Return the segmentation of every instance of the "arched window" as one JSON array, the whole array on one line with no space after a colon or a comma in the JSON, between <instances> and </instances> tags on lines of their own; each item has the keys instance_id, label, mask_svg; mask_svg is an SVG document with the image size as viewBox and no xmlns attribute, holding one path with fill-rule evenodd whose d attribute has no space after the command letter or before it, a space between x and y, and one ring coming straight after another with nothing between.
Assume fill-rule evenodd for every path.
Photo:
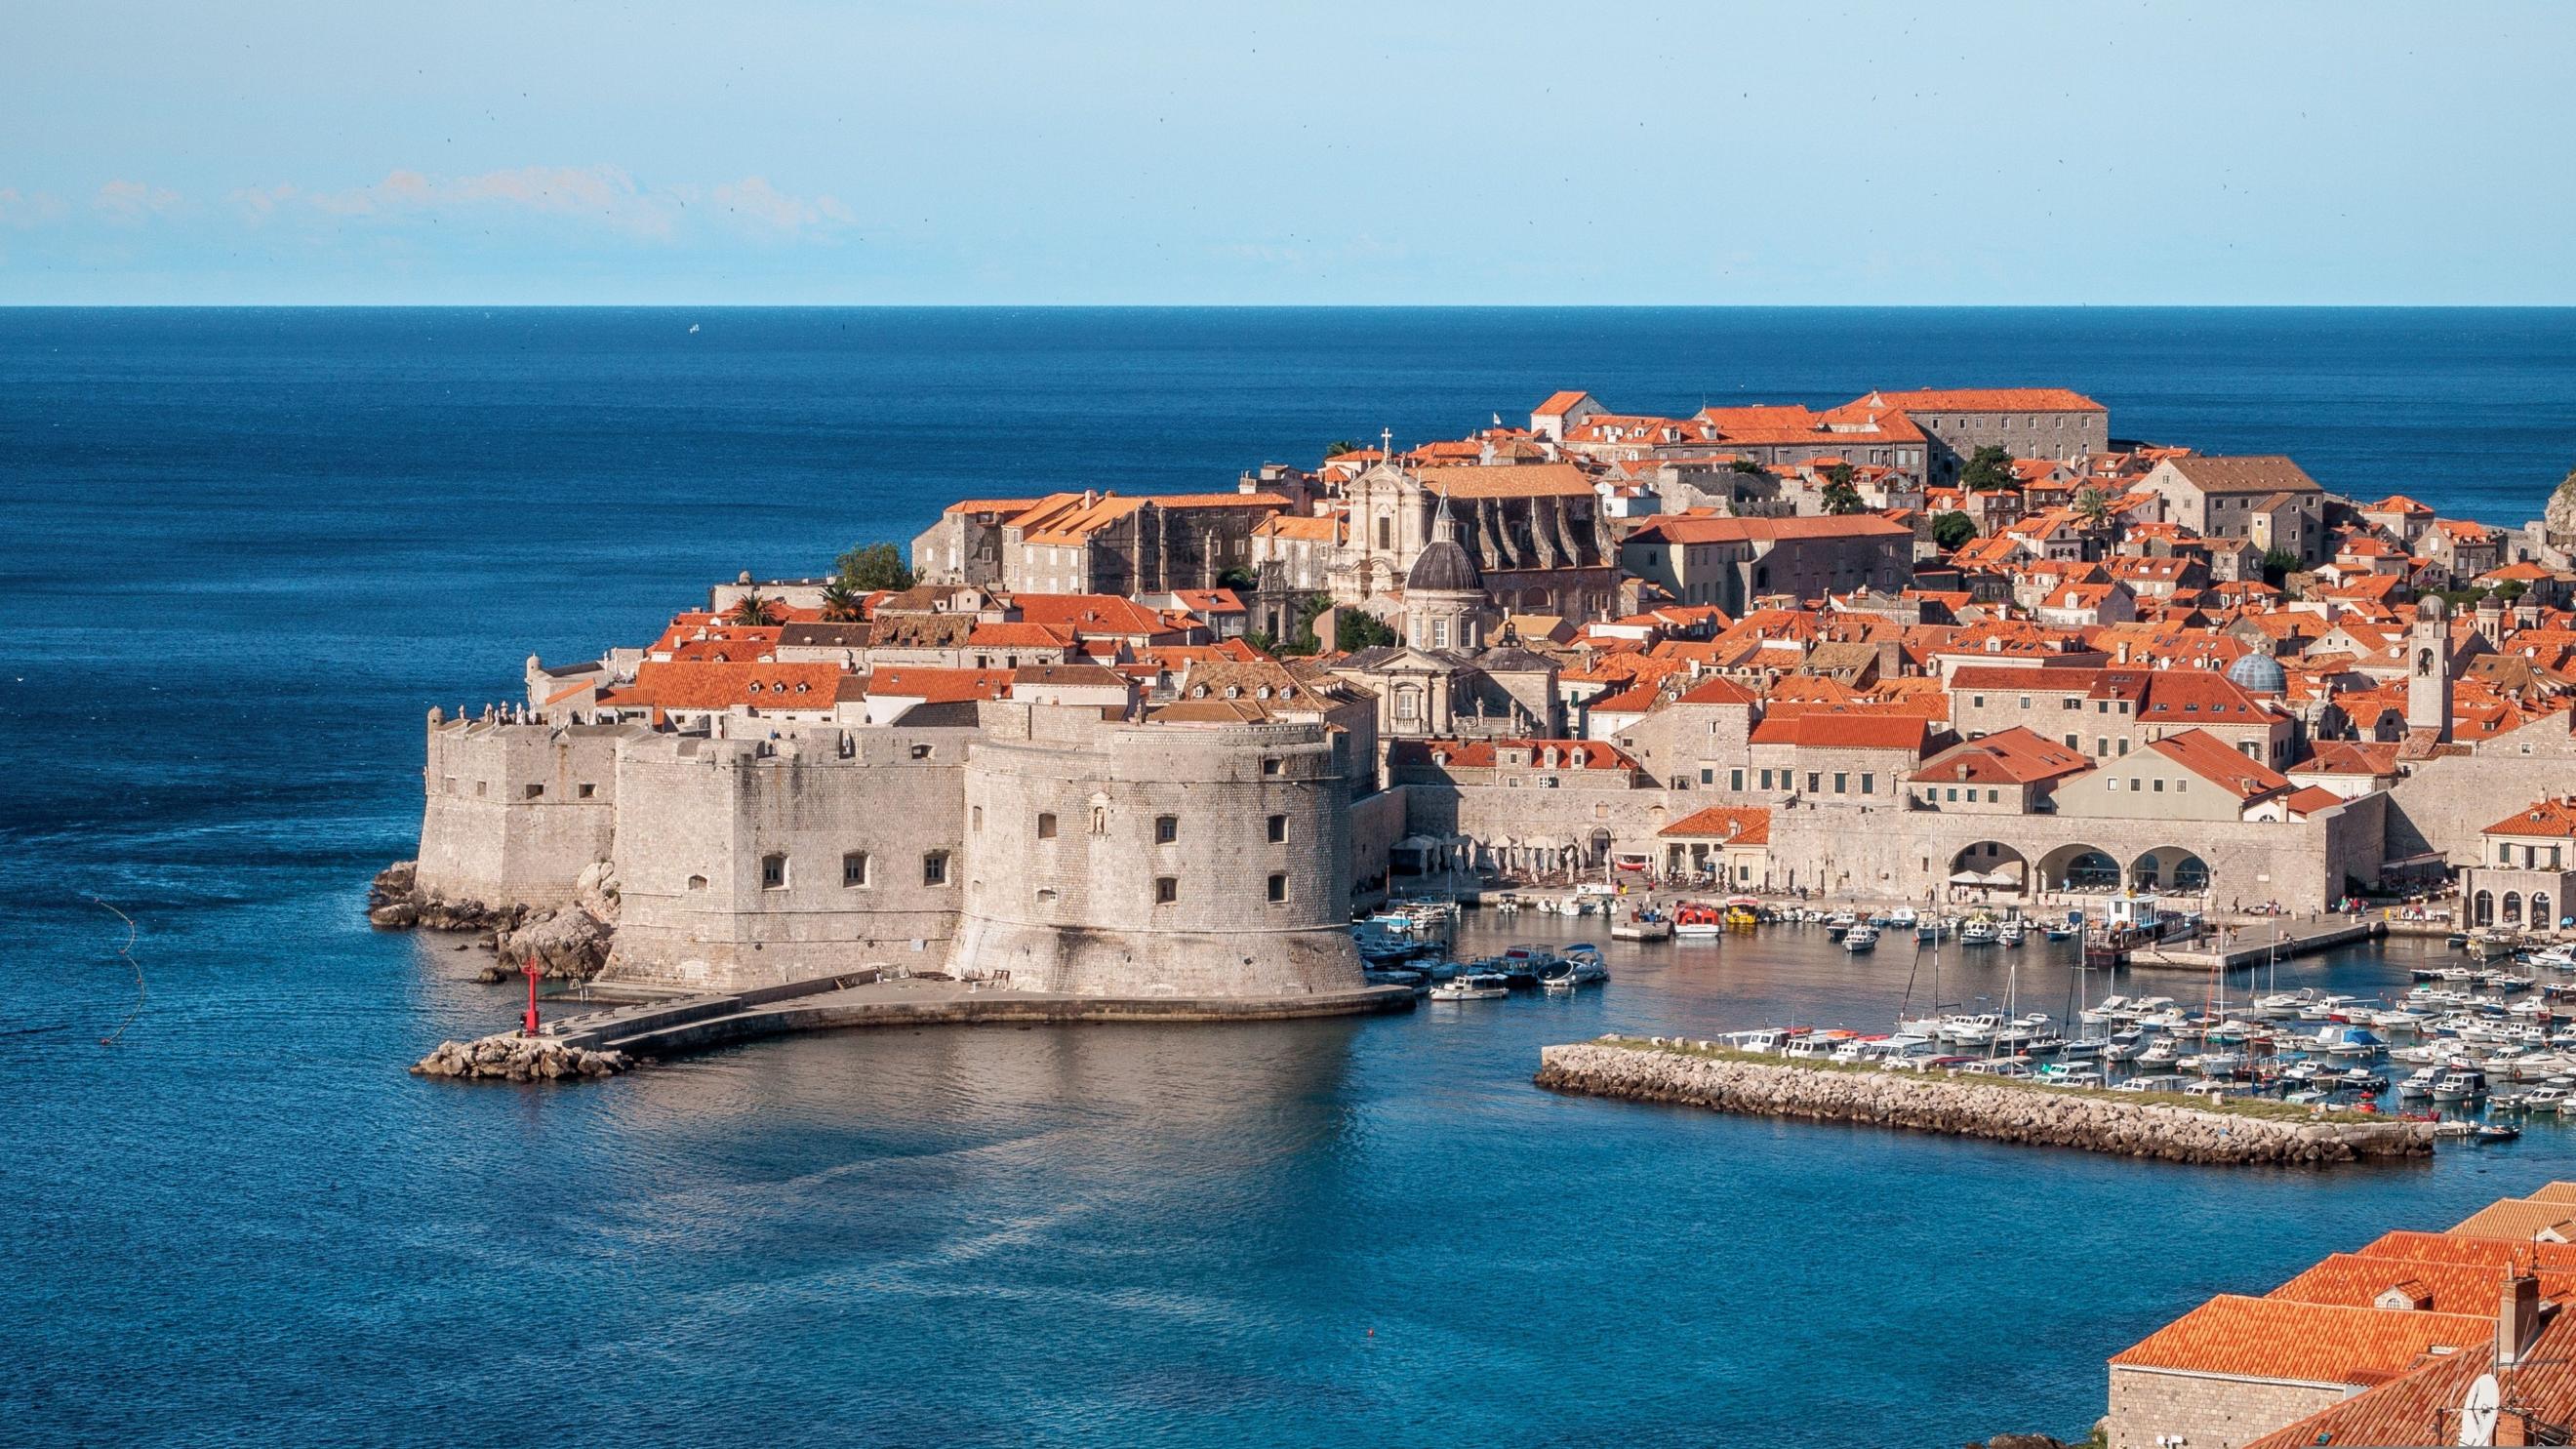
<instances>
[{"instance_id":1,"label":"arched window","mask_svg":"<svg viewBox=\"0 0 2576 1449\"><path fill-rule=\"evenodd\" d=\"M2536 927L2547 928L2555 925L2555 917L2551 914L2552 900L2546 892L2534 892L2530 899L2530 923Z\"/></svg>"},{"instance_id":2,"label":"arched window","mask_svg":"<svg viewBox=\"0 0 2576 1449\"><path fill-rule=\"evenodd\" d=\"M2478 891L2473 899L2471 924L2475 926L2487 926L2494 924L2493 899L2491 893L2484 891Z\"/></svg>"},{"instance_id":3,"label":"arched window","mask_svg":"<svg viewBox=\"0 0 2576 1449\"><path fill-rule=\"evenodd\" d=\"M2502 923L2509 925L2517 925L2522 923L2522 898L2518 892L2507 891L2502 898Z\"/></svg>"}]
</instances>

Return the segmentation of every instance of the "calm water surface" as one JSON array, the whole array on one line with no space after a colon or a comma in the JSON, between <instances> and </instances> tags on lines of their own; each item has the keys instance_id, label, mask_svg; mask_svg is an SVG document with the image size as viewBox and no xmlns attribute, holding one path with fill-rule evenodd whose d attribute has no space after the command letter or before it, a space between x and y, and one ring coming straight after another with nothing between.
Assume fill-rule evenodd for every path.
<instances>
[{"instance_id":1,"label":"calm water surface","mask_svg":"<svg viewBox=\"0 0 2576 1449\"><path fill-rule=\"evenodd\" d=\"M510 1002L450 940L369 932L357 912L366 874L411 849L424 709L505 696L529 651L557 661L629 641L736 569L808 572L849 541L908 537L950 496L1062 487L1208 487L1265 458L1309 461L1329 436L1454 434L1570 383L1640 410L1727 400L1839 400L1875 384L2066 382L2109 402L2120 434L2295 454L2329 486L2516 522L2576 456L2576 313L1665 312L134 312L0 312L0 1053L0 1441L38 1443L386 1442L591 1436L629 1443L1946 1444L2012 1427L2074 1432L2102 1409L2102 1358L2212 1290L2260 1288L2390 1225L2432 1225L2576 1167L2576 1138L2540 1124L2520 1143L2415 1169L2317 1174L2218 1172L1557 1098L1528 1086L1539 1045L1615 1029L1704 1033L1783 1016L1879 1024L1906 990L1902 955L1850 959L1813 933L1614 953L1617 981L1576 1001L1510 1000L1357 1023L860 1034L767 1045L572 1089L438 1088L397 1070L438 1039L501 1025ZM2404 946L2284 969L2283 984L2402 991ZM137 916L150 1001L119 1047L99 1047L135 998L118 924L93 895ZM2064 976L2026 964L2024 1001L2057 1010ZM2001 996L2000 951L1943 993Z\"/></svg>"}]
</instances>

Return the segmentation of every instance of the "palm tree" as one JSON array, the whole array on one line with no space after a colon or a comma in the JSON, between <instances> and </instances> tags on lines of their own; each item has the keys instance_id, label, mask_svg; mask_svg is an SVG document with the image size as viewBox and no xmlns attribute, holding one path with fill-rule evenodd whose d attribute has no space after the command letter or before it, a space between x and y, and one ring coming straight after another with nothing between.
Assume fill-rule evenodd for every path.
<instances>
[{"instance_id":1,"label":"palm tree","mask_svg":"<svg viewBox=\"0 0 2576 1449\"><path fill-rule=\"evenodd\" d=\"M824 621L838 623L859 622L863 616L863 596L847 582L836 578L824 586L820 594L821 617Z\"/></svg>"},{"instance_id":2,"label":"palm tree","mask_svg":"<svg viewBox=\"0 0 2576 1449\"><path fill-rule=\"evenodd\" d=\"M747 594L734 606L729 615L730 622L738 626L751 627L769 626L778 622L776 604L753 592Z\"/></svg>"},{"instance_id":3,"label":"palm tree","mask_svg":"<svg viewBox=\"0 0 2576 1449\"><path fill-rule=\"evenodd\" d=\"M2087 529L2100 529L2106 524L2111 512L2111 499L2099 486L2087 485L2075 494L2070 503L2071 511Z\"/></svg>"}]
</instances>

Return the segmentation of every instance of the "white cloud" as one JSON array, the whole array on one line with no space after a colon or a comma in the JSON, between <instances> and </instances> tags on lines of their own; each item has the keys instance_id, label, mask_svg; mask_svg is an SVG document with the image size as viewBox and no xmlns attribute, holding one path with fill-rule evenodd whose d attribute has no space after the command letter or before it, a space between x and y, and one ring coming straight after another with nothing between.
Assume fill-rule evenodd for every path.
<instances>
[{"instance_id":1,"label":"white cloud","mask_svg":"<svg viewBox=\"0 0 2576 1449\"><path fill-rule=\"evenodd\" d=\"M23 193L13 187L0 187L0 225L16 228L27 228L59 220L67 213L68 208L60 198L44 192Z\"/></svg>"},{"instance_id":2,"label":"white cloud","mask_svg":"<svg viewBox=\"0 0 2576 1449\"><path fill-rule=\"evenodd\" d=\"M436 176L400 168L367 187L315 191L288 184L234 191L229 198L239 214L255 225L294 216L349 222L391 224L514 215L563 221L638 240L672 242L701 220L728 223L760 234L793 237L824 232L855 223L847 207L830 196L803 197L783 191L757 175L705 189L692 185L643 185L621 167L530 166L462 176Z\"/></svg>"},{"instance_id":3,"label":"white cloud","mask_svg":"<svg viewBox=\"0 0 2576 1449\"><path fill-rule=\"evenodd\" d=\"M841 202L827 195L805 198L780 191L763 177L754 176L715 187L713 200L739 222L754 228L793 236L811 230L828 230L854 224L855 218Z\"/></svg>"},{"instance_id":4,"label":"white cloud","mask_svg":"<svg viewBox=\"0 0 2576 1449\"><path fill-rule=\"evenodd\" d=\"M165 216L181 208L183 200L176 191L128 180L111 180L100 187L91 200L92 210L103 219L118 225L137 225L156 217Z\"/></svg>"}]
</instances>

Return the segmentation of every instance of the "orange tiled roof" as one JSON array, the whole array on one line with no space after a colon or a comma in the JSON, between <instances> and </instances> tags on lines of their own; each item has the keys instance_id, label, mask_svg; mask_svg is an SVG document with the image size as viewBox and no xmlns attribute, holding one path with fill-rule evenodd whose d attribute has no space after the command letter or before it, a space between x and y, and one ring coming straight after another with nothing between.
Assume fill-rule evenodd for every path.
<instances>
[{"instance_id":1,"label":"orange tiled roof","mask_svg":"<svg viewBox=\"0 0 2576 1449\"><path fill-rule=\"evenodd\" d=\"M1544 463L1501 466L1425 467L1418 474L1424 490L1439 496L1464 499L1557 496L1590 496L1595 492L1591 476L1572 463Z\"/></svg>"},{"instance_id":2,"label":"orange tiled roof","mask_svg":"<svg viewBox=\"0 0 2576 1449\"><path fill-rule=\"evenodd\" d=\"M1731 844L1768 845L1772 811L1765 807L1712 806L1701 810L1660 830L1657 835L1662 838L1717 839Z\"/></svg>"},{"instance_id":3,"label":"orange tiled roof","mask_svg":"<svg viewBox=\"0 0 2576 1449\"><path fill-rule=\"evenodd\" d=\"M2221 1294L2108 1360L2113 1368L2142 1368L2321 1384L2370 1384L2410 1369L2438 1346L2457 1350L2493 1341L2493 1317L2417 1311L2395 1311Z\"/></svg>"},{"instance_id":4,"label":"orange tiled roof","mask_svg":"<svg viewBox=\"0 0 2576 1449\"><path fill-rule=\"evenodd\" d=\"M638 664L636 686L651 703L668 710L727 710L738 706L799 709L827 709L835 699L841 668L830 662L781 664L755 661L646 661Z\"/></svg>"},{"instance_id":5,"label":"orange tiled roof","mask_svg":"<svg viewBox=\"0 0 2576 1449\"><path fill-rule=\"evenodd\" d=\"M2146 748L2175 761L2195 775L2220 786L2247 802L2289 789L2287 778L2200 728L2183 730L2150 743Z\"/></svg>"},{"instance_id":6,"label":"orange tiled roof","mask_svg":"<svg viewBox=\"0 0 2576 1449\"><path fill-rule=\"evenodd\" d=\"M2485 828L2484 834L2529 838L2562 839L2576 838L2576 800L2544 798Z\"/></svg>"},{"instance_id":7,"label":"orange tiled roof","mask_svg":"<svg viewBox=\"0 0 2576 1449\"><path fill-rule=\"evenodd\" d=\"M1871 404L1915 412L2017 412L2108 411L2102 404L2064 387L2020 388L1919 389L1907 391L1875 391L1850 406Z\"/></svg>"}]
</instances>

